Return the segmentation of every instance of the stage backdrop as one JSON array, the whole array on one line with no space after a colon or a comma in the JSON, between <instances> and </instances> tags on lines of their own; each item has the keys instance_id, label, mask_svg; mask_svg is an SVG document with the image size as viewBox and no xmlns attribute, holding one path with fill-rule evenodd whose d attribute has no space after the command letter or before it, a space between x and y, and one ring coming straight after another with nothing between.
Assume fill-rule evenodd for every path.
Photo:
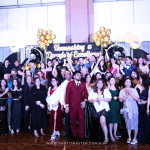
<instances>
[{"instance_id":1,"label":"stage backdrop","mask_svg":"<svg viewBox=\"0 0 150 150\"><path fill-rule=\"evenodd\" d=\"M47 58L52 58L52 54L58 54L59 57L63 59L66 58L67 54L67 52L69 52L71 56L69 56L73 58L73 60L79 57L87 57L91 52L91 54L96 56L97 58L100 54L101 48L101 46L96 46L95 43L64 43L66 44L62 43L64 44L51 44L51 45L47 47Z\"/></svg>"}]
</instances>

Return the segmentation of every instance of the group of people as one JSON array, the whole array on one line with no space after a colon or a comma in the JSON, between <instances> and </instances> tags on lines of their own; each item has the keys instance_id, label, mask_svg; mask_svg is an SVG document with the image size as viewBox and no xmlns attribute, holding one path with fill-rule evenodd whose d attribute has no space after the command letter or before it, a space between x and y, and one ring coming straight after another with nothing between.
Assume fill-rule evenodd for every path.
<instances>
[{"instance_id":1,"label":"group of people","mask_svg":"<svg viewBox=\"0 0 150 150\"><path fill-rule=\"evenodd\" d=\"M121 124L126 128L128 137L126 142L133 145L139 142L147 142L149 138L150 126L149 110L150 98L149 77L150 79L149 70L149 64L144 58L133 59L129 56L122 58L120 55L117 60L115 57L109 57L106 49L106 56L103 56L100 52L100 56L98 59L95 55L90 55L85 59L81 57L74 60L68 57L65 66L60 58L56 56L51 60L47 60L47 65L43 62L40 63L40 69L36 65L35 60L30 60L30 67L27 71L22 63L21 65L17 59L14 63L14 68L9 68L10 61L6 59L0 69L0 76L1 80L0 87L0 116L1 120L0 129L0 134L5 135L10 131L13 134L20 131L22 113L24 122L23 124L25 133L31 128L34 132L35 137L39 137L39 132L43 135L45 135L44 129L47 127L47 110L50 110L50 127L53 131L50 140L55 140L56 136L60 135L60 130L65 130L65 139L69 139L72 134L72 141L77 141L77 127L76 123L78 115L79 125L79 141L83 143L85 138L88 138L92 141L98 142L99 140L103 140L103 144L107 144L109 141L116 142L119 136L119 130L118 125ZM131 135L131 131L134 130L134 135L132 139ZM63 125L62 111L64 114L64 123Z\"/></svg>"}]
</instances>

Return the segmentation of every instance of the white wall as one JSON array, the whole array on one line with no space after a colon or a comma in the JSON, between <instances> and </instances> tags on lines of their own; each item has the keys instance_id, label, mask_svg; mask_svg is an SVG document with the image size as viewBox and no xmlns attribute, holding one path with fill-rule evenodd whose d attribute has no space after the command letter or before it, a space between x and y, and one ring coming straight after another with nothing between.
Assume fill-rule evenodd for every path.
<instances>
[{"instance_id":1,"label":"white wall","mask_svg":"<svg viewBox=\"0 0 150 150\"><path fill-rule=\"evenodd\" d=\"M39 28L43 28L45 30L49 29L52 30L52 33L56 34L56 38L53 43L65 43L66 41L66 22L65 5L56 5L54 6L50 6L34 7L22 8L4 9L0 9L0 47L4 47L12 45L13 46L18 45L16 44L21 43L24 45L37 45L37 36L38 30ZM4 5L4 3L5 2L1 0L0 1L0 5ZM20 3L23 4L25 0L20 0ZM13 0L11 4L15 4L15 0ZM44 2L51 1L53 0L44 0ZM40 0L34 0L35 2L37 1L38 2ZM6 3L8 0L5 1Z\"/></svg>"},{"instance_id":2,"label":"white wall","mask_svg":"<svg viewBox=\"0 0 150 150\"><path fill-rule=\"evenodd\" d=\"M130 32L137 36L141 41L150 41L150 0L136 0L132 1L124 1L112 2L94 3L94 32L98 31L101 25L111 29L112 33L110 36L113 41L123 41L123 36L126 32Z\"/></svg>"}]
</instances>

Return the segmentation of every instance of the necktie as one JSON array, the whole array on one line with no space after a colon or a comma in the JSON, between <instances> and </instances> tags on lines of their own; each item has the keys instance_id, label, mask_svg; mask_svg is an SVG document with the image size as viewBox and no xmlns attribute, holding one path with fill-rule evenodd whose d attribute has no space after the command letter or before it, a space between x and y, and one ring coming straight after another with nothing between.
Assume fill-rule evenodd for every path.
<instances>
[{"instance_id":1,"label":"necktie","mask_svg":"<svg viewBox=\"0 0 150 150\"><path fill-rule=\"evenodd\" d=\"M77 83L77 89L79 89L79 83Z\"/></svg>"}]
</instances>

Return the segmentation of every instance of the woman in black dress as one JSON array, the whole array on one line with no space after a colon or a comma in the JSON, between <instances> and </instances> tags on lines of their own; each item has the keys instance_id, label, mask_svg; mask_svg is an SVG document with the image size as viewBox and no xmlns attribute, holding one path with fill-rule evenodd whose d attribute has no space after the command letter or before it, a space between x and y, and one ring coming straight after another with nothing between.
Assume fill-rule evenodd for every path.
<instances>
[{"instance_id":1,"label":"woman in black dress","mask_svg":"<svg viewBox=\"0 0 150 150\"><path fill-rule=\"evenodd\" d=\"M36 77L38 78L35 78L35 84L31 89L30 99L31 103L31 110L32 124L32 128L34 131L34 133L35 137L39 137L39 135L37 131L38 130L40 129L41 134L44 135L45 135L43 129L47 127L47 116L46 101L47 93L46 88L43 84L42 86L41 83L40 78Z\"/></svg>"},{"instance_id":2,"label":"woman in black dress","mask_svg":"<svg viewBox=\"0 0 150 150\"><path fill-rule=\"evenodd\" d=\"M7 81L4 79L1 80L0 89L0 135L4 135L8 133L9 132L8 128L7 117L7 107L8 95L11 99L11 93L10 95L9 90L7 85Z\"/></svg>"},{"instance_id":3,"label":"woman in black dress","mask_svg":"<svg viewBox=\"0 0 150 150\"><path fill-rule=\"evenodd\" d=\"M14 79L12 83L12 89L10 91L12 95L12 118L11 123L12 121L12 127L11 134L14 134L14 130L16 130L17 134L20 130L21 124L21 100L20 100L22 96L22 88L21 88L19 83L17 79Z\"/></svg>"}]
</instances>

